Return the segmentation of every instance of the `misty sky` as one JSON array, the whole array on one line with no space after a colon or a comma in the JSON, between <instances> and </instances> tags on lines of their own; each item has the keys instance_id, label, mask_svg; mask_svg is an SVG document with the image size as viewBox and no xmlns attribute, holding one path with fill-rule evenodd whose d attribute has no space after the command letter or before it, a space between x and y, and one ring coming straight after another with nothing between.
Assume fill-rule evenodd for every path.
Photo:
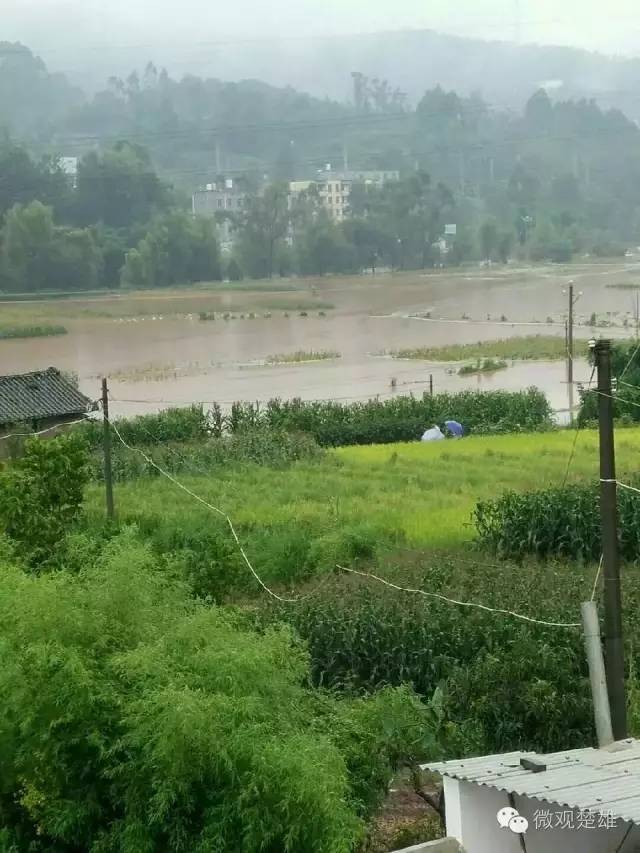
<instances>
[{"instance_id":1,"label":"misty sky","mask_svg":"<svg viewBox=\"0 0 640 853\"><path fill-rule=\"evenodd\" d=\"M299 38L329 34L367 32L386 29L431 28L451 33L489 38L512 39L516 31L516 7L520 8L520 33L523 41L567 44L623 53L640 53L640 15L637 11L637 0L519 0L267 0L72 0L0 0L2 8L0 38L21 41L38 50L44 51L48 60L71 49L75 51L89 51L107 44L111 47L171 45L173 52L182 51L186 59L201 44L224 40L281 36Z\"/></svg>"}]
</instances>

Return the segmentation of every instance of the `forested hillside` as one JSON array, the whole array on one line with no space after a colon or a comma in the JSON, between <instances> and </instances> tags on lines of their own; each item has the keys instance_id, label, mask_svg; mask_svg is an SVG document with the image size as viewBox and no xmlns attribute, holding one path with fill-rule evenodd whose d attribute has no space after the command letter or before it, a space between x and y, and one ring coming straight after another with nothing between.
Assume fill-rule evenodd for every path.
<instances>
[{"instance_id":1,"label":"forested hillside","mask_svg":"<svg viewBox=\"0 0 640 853\"><path fill-rule=\"evenodd\" d=\"M438 88L428 90L412 110L402 91L385 80L357 76L353 104L343 104L255 81L232 83L189 76L177 81L152 65L123 79L111 77L106 88L90 98L82 95L23 48L7 45L0 73L0 120L5 130L0 145L1 288L6 291L171 285L221 277L355 272L369 267L420 268L482 260L570 261L575 255L619 256L640 243L640 131L635 123L619 110L603 110L594 100L553 100L543 88L533 93L519 111L493 108L478 95L466 97ZM315 178L329 162L335 168L396 170L401 178L383 187L353 185L348 219L340 223L329 218L313 188L293 204L287 202L287 181ZM213 222L191 221L189 198L195 188L231 175L247 196L242 214L226 215L234 235L234 256L220 259ZM457 224L457 234L443 252L440 241L447 223ZM77 175L71 179L62 166L61 157L78 157Z\"/></svg>"}]
</instances>

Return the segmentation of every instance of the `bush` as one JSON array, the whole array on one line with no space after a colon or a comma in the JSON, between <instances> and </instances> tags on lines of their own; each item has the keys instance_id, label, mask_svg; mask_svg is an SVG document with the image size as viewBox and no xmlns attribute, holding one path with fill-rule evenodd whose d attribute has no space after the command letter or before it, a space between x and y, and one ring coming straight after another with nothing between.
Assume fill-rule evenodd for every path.
<instances>
[{"instance_id":1,"label":"bush","mask_svg":"<svg viewBox=\"0 0 640 853\"><path fill-rule=\"evenodd\" d=\"M0 523L5 533L17 544L17 552L34 564L40 563L54 556L55 549L80 515L85 486L88 480L87 451L84 443L75 433L43 441L35 437L25 442L23 455L0 471Z\"/></svg>"},{"instance_id":2,"label":"bush","mask_svg":"<svg viewBox=\"0 0 640 853\"><path fill-rule=\"evenodd\" d=\"M2 735L0 810L4 849L171 851L241 850L245 853L351 853L363 834L363 819L381 799L396 764L405 758L437 756L433 725L434 713L406 690L388 690L371 700L341 701L306 687L309 667L305 650L288 629L274 625L259 634L247 629L239 615L194 603L183 587L158 571L150 552L126 535L111 542L96 565L76 575L65 572L34 577L5 565L0 570L0 731Z\"/></svg>"}]
</instances>

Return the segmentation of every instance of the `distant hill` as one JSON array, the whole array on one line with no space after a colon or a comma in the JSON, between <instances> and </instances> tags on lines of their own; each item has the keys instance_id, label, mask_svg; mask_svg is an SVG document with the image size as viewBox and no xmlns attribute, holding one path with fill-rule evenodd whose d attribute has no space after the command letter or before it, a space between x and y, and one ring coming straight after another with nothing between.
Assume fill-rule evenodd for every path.
<instances>
[{"instance_id":1,"label":"distant hill","mask_svg":"<svg viewBox=\"0 0 640 853\"><path fill-rule=\"evenodd\" d=\"M42 60L34 55L28 48L20 44L0 41L0 128L9 128L15 133L32 137L48 134L54 124L83 102L84 96L80 89L72 85L62 73L50 73Z\"/></svg>"},{"instance_id":2,"label":"distant hill","mask_svg":"<svg viewBox=\"0 0 640 853\"><path fill-rule=\"evenodd\" d=\"M387 79L392 87L403 89L415 105L425 90L438 85L465 95L478 90L490 103L520 108L532 92L548 81L561 81L557 97L596 97L602 105L619 107L633 117L640 117L640 59L616 58L571 48L494 42L450 36L427 30L310 39L306 38L203 44L185 48L146 49L150 55L141 56L139 51L106 50L91 59L92 82L102 85L109 74L125 74L131 67L139 67L149 60L168 69L173 77L192 72L201 77L212 76L227 80L253 78L278 86L292 86L299 90L344 101L352 98L351 72L358 71L368 76ZM56 58L60 70L66 70L58 54ZM74 57L73 66L78 68L78 58Z\"/></svg>"}]
</instances>

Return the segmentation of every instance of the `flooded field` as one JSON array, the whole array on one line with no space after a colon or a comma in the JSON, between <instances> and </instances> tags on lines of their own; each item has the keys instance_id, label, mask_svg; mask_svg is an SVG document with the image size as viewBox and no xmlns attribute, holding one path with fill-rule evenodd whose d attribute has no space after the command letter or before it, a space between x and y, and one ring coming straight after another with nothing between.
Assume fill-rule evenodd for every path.
<instances>
[{"instance_id":1,"label":"flooded field","mask_svg":"<svg viewBox=\"0 0 640 853\"><path fill-rule=\"evenodd\" d=\"M566 368L563 362L514 362L496 373L459 377L456 363L395 360L385 353L404 348L429 347L536 334L563 336L567 309L566 285L572 279L580 296L576 309L577 339L604 333L613 337L632 336L635 325L636 284L640 286L640 265L619 263L526 269L500 268L437 273L421 273L216 285L187 290L0 303L0 324L62 323L69 333L61 337L0 340L1 373L25 372L53 365L78 374L81 390L97 398L100 376L109 376L115 414L137 414L178 404L267 400L273 397L352 400L424 392L432 375L436 391L483 387L513 390L535 385L546 391L555 409L567 408ZM585 361L576 366L577 380L589 378Z\"/></svg>"}]
</instances>

